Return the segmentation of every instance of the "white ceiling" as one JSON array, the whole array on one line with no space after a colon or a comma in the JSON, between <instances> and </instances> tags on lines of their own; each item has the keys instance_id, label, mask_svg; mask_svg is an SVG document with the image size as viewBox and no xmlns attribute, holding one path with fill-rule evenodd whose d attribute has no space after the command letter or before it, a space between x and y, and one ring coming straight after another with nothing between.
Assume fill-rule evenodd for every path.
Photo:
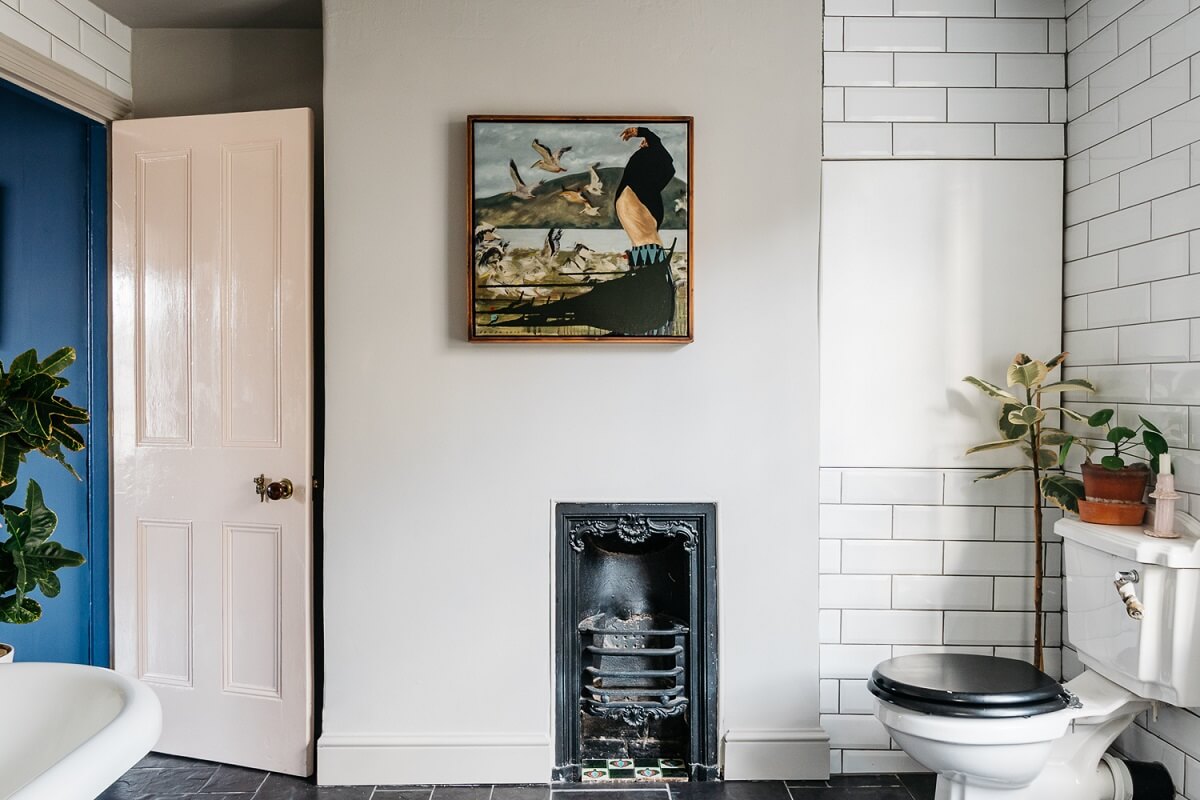
<instances>
[{"instance_id":1,"label":"white ceiling","mask_svg":"<svg viewBox=\"0 0 1200 800\"><path fill-rule=\"evenodd\" d=\"M98 5L124 23L134 28L321 28L321 0L94 0Z\"/></svg>"}]
</instances>

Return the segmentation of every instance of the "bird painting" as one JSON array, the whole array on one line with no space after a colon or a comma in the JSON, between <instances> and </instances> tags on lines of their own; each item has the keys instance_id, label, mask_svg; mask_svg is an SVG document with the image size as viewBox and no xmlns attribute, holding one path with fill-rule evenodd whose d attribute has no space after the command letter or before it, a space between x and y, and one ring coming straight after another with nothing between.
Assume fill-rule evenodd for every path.
<instances>
[{"instance_id":1,"label":"bird painting","mask_svg":"<svg viewBox=\"0 0 1200 800\"><path fill-rule=\"evenodd\" d=\"M562 229L552 227L548 230L541 252L542 259L550 259L559 252L562 235Z\"/></svg>"},{"instance_id":2,"label":"bird painting","mask_svg":"<svg viewBox=\"0 0 1200 800\"><path fill-rule=\"evenodd\" d=\"M520 117L510 115L469 119L470 241L473 245L470 338L474 340L579 339L692 340L689 208L692 121L689 117L620 118L608 117ZM537 155L522 174L515 158L528 145Z\"/></svg>"},{"instance_id":3,"label":"bird painting","mask_svg":"<svg viewBox=\"0 0 1200 800\"><path fill-rule=\"evenodd\" d=\"M510 176L514 184L514 189L509 193L513 196L519 199L530 200L534 198L534 190L545 182L540 180L536 187L525 184L520 175L514 160L509 159L509 170Z\"/></svg>"},{"instance_id":4,"label":"bird painting","mask_svg":"<svg viewBox=\"0 0 1200 800\"><path fill-rule=\"evenodd\" d=\"M559 196L569 203L582 205L579 213L591 216L598 216L600 211L598 207L594 206L590 200L582 191L587 187L579 187L571 189L565 189L559 192Z\"/></svg>"},{"instance_id":5,"label":"bird painting","mask_svg":"<svg viewBox=\"0 0 1200 800\"><path fill-rule=\"evenodd\" d=\"M589 176L589 181L588 185L584 187L584 191L598 198L603 195L603 184L596 170L599 165L599 162L591 164L588 168Z\"/></svg>"},{"instance_id":6,"label":"bird painting","mask_svg":"<svg viewBox=\"0 0 1200 800\"><path fill-rule=\"evenodd\" d=\"M571 146L562 147L553 152L536 138L532 142L532 147L539 156L538 160L531 165L532 168L538 168L551 173L560 173L568 171L559 163L562 156L571 150Z\"/></svg>"}]
</instances>

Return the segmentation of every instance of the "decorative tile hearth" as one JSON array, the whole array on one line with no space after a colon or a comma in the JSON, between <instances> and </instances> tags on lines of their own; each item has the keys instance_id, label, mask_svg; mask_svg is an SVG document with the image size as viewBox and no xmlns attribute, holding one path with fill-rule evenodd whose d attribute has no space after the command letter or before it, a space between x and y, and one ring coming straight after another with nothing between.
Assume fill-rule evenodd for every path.
<instances>
[{"instance_id":1,"label":"decorative tile hearth","mask_svg":"<svg viewBox=\"0 0 1200 800\"><path fill-rule=\"evenodd\" d=\"M651 758L641 759L619 758L615 759L584 759L582 763L581 778L584 783L609 782L644 782L685 781L689 779L687 765L684 759L655 759Z\"/></svg>"}]
</instances>

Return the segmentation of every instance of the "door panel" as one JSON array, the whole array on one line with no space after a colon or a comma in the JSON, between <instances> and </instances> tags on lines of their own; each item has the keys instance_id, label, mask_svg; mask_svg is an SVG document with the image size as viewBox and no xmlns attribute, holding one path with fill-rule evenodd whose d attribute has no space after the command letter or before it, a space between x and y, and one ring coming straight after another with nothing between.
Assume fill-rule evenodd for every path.
<instances>
[{"instance_id":1,"label":"door panel","mask_svg":"<svg viewBox=\"0 0 1200 800\"><path fill-rule=\"evenodd\" d=\"M310 774L312 745L311 478L312 470L312 156L311 117L307 110L118 122L114 125L113 189L114 610L116 668L149 682L164 705L164 729L159 751L295 774ZM262 503L252 480L258 475L294 481L293 497Z\"/></svg>"},{"instance_id":2,"label":"door panel","mask_svg":"<svg viewBox=\"0 0 1200 800\"><path fill-rule=\"evenodd\" d=\"M67 344L77 349L77 361L63 375L72 382L64 394L74 403L89 409L93 421L83 428L87 449L68 458L84 480L78 481L58 465L34 454L20 470L20 484L12 502L23 502L25 482L32 477L43 487L47 505L59 515L55 541L86 556L85 566L61 570L62 592L49 601L34 593L44 610L38 623L23 625L0 624L0 641L16 645L18 660L109 665L109 604L107 284L108 259L107 222L107 131L103 126L0 80L0 360L7 365L16 354L33 347L43 356Z\"/></svg>"}]
</instances>

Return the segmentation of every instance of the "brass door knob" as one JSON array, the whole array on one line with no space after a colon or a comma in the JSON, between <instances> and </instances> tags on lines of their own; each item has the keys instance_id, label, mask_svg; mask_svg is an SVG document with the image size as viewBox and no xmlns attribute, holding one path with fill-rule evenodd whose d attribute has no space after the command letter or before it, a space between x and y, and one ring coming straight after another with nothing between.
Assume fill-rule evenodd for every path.
<instances>
[{"instance_id":1,"label":"brass door knob","mask_svg":"<svg viewBox=\"0 0 1200 800\"><path fill-rule=\"evenodd\" d=\"M253 480L260 502L283 500L291 498L294 493L294 484L288 479L269 482L264 473Z\"/></svg>"}]
</instances>

